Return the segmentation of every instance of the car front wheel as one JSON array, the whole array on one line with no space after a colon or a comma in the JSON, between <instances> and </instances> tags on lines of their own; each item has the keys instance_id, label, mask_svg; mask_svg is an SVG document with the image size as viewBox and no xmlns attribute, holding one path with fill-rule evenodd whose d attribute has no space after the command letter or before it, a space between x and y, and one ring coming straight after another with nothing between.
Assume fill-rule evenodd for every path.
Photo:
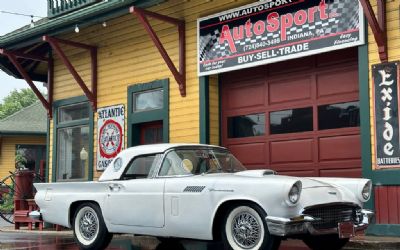
<instances>
[{"instance_id":1,"label":"car front wheel","mask_svg":"<svg viewBox=\"0 0 400 250\"><path fill-rule=\"evenodd\" d=\"M265 220L266 214L260 207L253 205L241 205L235 207L227 213L224 220L224 224L222 228L222 237L225 248L234 250L241 249L255 250L262 249L269 250L278 249L280 244L280 238L270 235Z\"/></svg>"},{"instance_id":2,"label":"car front wheel","mask_svg":"<svg viewBox=\"0 0 400 250\"><path fill-rule=\"evenodd\" d=\"M337 250L341 249L348 243L349 239L347 238L342 239L338 237L339 236L335 234L335 235L330 235L310 236L306 237L308 238L303 239L304 242L310 249L315 250Z\"/></svg>"},{"instance_id":3,"label":"car front wheel","mask_svg":"<svg viewBox=\"0 0 400 250\"><path fill-rule=\"evenodd\" d=\"M75 239L79 245L81 249L105 249L110 242L113 235L109 233L104 222L99 206L92 203L82 203L78 208L75 213L73 223L73 230Z\"/></svg>"}]
</instances>

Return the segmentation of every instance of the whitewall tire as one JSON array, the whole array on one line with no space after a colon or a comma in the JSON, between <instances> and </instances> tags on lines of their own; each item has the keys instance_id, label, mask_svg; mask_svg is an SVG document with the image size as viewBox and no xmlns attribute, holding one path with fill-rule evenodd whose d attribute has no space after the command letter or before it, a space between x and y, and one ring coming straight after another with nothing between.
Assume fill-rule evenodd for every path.
<instances>
[{"instance_id":1,"label":"whitewall tire","mask_svg":"<svg viewBox=\"0 0 400 250\"><path fill-rule=\"evenodd\" d=\"M101 212L100 208L96 204L90 203L82 203L77 209L74 216L73 222L73 226L74 236L76 241L79 245L81 249L105 249L110 242L112 238L112 234L109 233L104 222Z\"/></svg>"},{"instance_id":2,"label":"whitewall tire","mask_svg":"<svg viewBox=\"0 0 400 250\"><path fill-rule=\"evenodd\" d=\"M222 228L222 237L225 248L229 249L238 250L244 249L249 250L268 249L266 250L278 249L280 244L280 239L269 234L269 232L265 220L266 214L260 207L253 205L240 205L233 208L226 214Z\"/></svg>"}]
</instances>

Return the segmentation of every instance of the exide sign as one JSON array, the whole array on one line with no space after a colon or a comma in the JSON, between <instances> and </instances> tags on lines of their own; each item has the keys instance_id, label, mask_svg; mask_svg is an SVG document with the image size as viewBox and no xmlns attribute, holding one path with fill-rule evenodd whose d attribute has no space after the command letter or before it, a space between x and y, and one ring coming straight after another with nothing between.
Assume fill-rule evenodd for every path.
<instances>
[{"instance_id":1,"label":"exide sign","mask_svg":"<svg viewBox=\"0 0 400 250\"><path fill-rule=\"evenodd\" d=\"M357 0L272 0L256 3L203 18L198 20L198 45L199 75L208 75L290 59L364 44L364 26L361 8Z\"/></svg>"},{"instance_id":2,"label":"exide sign","mask_svg":"<svg viewBox=\"0 0 400 250\"><path fill-rule=\"evenodd\" d=\"M400 75L400 61L392 62L373 65L372 70L372 74L374 85L373 91L374 105L375 127L376 163L376 168L387 168L400 167L400 149L399 145L400 141L399 130L399 95L398 86Z\"/></svg>"}]
</instances>

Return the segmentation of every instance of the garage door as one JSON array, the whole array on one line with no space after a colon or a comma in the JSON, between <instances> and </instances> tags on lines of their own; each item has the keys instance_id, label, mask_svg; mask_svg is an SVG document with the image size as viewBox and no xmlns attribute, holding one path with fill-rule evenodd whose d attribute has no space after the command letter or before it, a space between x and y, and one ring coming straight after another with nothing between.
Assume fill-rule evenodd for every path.
<instances>
[{"instance_id":1,"label":"garage door","mask_svg":"<svg viewBox=\"0 0 400 250\"><path fill-rule=\"evenodd\" d=\"M222 109L222 143L232 151L249 169L260 168L271 168L283 174L302 176L336 176L361 177L361 145L360 145L357 49L348 49L329 53L255 68L232 72L221 75Z\"/></svg>"}]
</instances>

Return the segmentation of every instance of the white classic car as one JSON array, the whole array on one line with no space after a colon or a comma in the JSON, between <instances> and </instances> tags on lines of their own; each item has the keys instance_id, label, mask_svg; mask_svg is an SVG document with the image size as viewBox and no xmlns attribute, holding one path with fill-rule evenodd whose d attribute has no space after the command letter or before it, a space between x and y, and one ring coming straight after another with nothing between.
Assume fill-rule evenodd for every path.
<instances>
[{"instance_id":1,"label":"white classic car","mask_svg":"<svg viewBox=\"0 0 400 250\"><path fill-rule=\"evenodd\" d=\"M31 217L40 216L45 221L73 229L75 238L82 249L101 249L106 247L115 233L126 233L157 236L160 240L172 238L188 238L206 240L221 239L227 249L277 249L282 239L291 238L302 239L311 249L341 249L357 231L365 230L369 223L373 212L363 209L363 203L370 199L371 181L367 179L333 178L301 178L277 175L273 170L248 170L226 149L218 146L189 144L157 144L129 148L119 153L97 181L89 182L35 184L37 191L35 199L41 211L31 212Z\"/></svg>"}]
</instances>

